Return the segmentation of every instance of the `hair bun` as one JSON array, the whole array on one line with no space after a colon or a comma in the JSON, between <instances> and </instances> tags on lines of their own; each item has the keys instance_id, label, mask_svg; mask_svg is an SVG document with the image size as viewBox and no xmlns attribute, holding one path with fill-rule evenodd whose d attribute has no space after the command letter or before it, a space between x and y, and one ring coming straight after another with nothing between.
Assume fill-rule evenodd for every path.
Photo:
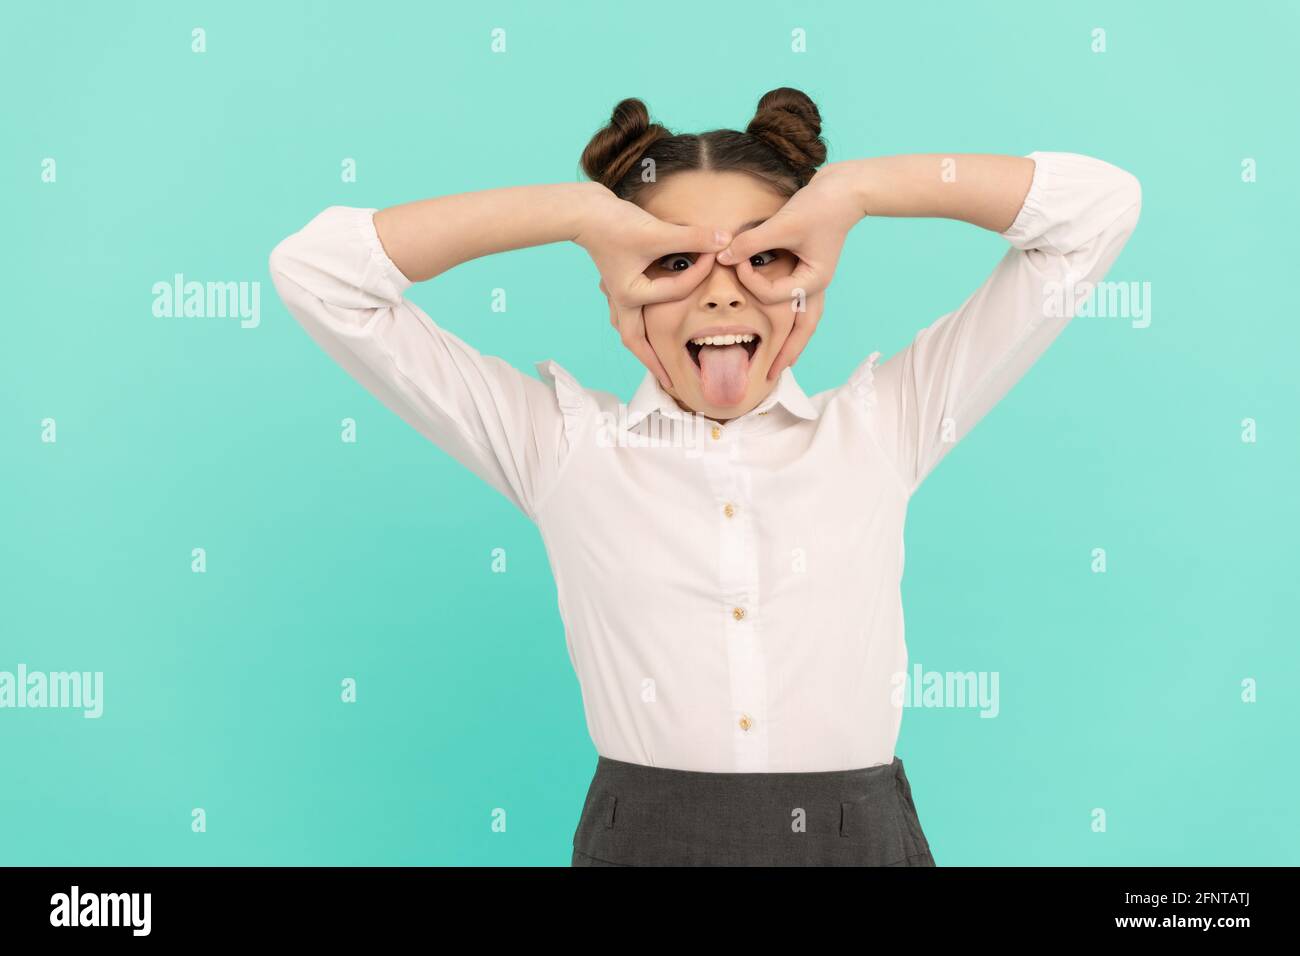
<instances>
[{"instance_id":1,"label":"hair bun","mask_svg":"<svg viewBox=\"0 0 1300 956\"><path fill-rule=\"evenodd\" d=\"M768 92L761 97L754 117L746 128L746 132L768 144L793 168L800 174L801 185L806 184L827 157L827 147L821 136L821 115L814 102L803 92L793 88L783 87Z\"/></svg>"},{"instance_id":2,"label":"hair bun","mask_svg":"<svg viewBox=\"0 0 1300 956\"><path fill-rule=\"evenodd\" d=\"M609 124L594 136L582 154L581 165L584 172L591 180L599 182L611 189L623 178L634 163L655 140L671 136L670 131L658 123L651 123L646 105L641 99L628 98L621 101L614 107Z\"/></svg>"}]
</instances>

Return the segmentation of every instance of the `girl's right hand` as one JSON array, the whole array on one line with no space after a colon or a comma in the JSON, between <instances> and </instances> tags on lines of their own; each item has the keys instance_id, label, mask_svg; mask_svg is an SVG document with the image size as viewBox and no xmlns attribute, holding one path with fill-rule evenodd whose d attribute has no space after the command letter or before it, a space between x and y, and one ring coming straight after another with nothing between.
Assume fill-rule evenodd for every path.
<instances>
[{"instance_id":1,"label":"girl's right hand","mask_svg":"<svg viewBox=\"0 0 1300 956\"><path fill-rule=\"evenodd\" d=\"M581 214L581 227L573 241L589 253L601 276L600 287L609 300L611 324L618 330L623 342L668 391L672 383L646 336L642 309L646 305L685 298L712 269L715 253L729 245L731 234L706 227L690 227L666 223L629 201L621 199L604 186L593 182L593 197ZM695 253L697 257L690 267L669 277L650 279L645 273L651 264L666 256L678 253Z\"/></svg>"}]
</instances>

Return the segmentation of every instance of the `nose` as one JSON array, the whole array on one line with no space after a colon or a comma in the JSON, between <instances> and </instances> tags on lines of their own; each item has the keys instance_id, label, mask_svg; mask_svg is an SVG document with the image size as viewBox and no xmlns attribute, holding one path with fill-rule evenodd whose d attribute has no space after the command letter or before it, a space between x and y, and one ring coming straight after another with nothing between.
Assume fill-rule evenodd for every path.
<instances>
[{"instance_id":1,"label":"nose","mask_svg":"<svg viewBox=\"0 0 1300 956\"><path fill-rule=\"evenodd\" d=\"M708 311L737 311L743 309L747 302L743 287L736 276L734 267L717 264L706 281L700 305Z\"/></svg>"}]
</instances>

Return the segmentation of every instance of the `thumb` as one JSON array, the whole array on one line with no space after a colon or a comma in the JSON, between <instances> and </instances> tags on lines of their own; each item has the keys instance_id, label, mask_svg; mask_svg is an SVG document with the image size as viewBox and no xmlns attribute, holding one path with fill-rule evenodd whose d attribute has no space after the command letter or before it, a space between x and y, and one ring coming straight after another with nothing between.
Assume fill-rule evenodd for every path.
<instances>
[{"instance_id":1,"label":"thumb","mask_svg":"<svg viewBox=\"0 0 1300 956\"><path fill-rule=\"evenodd\" d=\"M665 254L680 252L711 253L726 247L733 238L728 231L710 226L682 226L671 224L665 224L665 228L658 244Z\"/></svg>"},{"instance_id":2,"label":"thumb","mask_svg":"<svg viewBox=\"0 0 1300 956\"><path fill-rule=\"evenodd\" d=\"M737 235L726 248L715 257L720 264L731 265L749 258L758 253L773 249L785 247L776 230L765 223Z\"/></svg>"}]
</instances>

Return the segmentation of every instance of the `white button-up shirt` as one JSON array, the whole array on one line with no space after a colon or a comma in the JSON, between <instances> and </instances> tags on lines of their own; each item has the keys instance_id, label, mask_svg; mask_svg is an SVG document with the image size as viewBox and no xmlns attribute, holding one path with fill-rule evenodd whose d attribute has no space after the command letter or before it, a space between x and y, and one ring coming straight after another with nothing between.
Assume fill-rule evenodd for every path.
<instances>
[{"instance_id":1,"label":"white button-up shirt","mask_svg":"<svg viewBox=\"0 0 1300 956\"><path fill-rule=\"evenodd\" d=\"M474 348L436 323L403 294L411 284L382 250L369 209L332 205L274 248L269 263L276 288L292 314L331 356L389 408L508 498L539 527L554 574L570 657L580 683L589 731L598 754L633 763L698 771L822 771L890 763L903 712L894 694L907 667L901 595L904 520L910 497L936 464L1014 384L1061 331L1084 293L1106 273L1138 221L1142 191L1133 175L1099 160L1069 153L1031 153L1036 165L1026 202L1004 237L1011 246L985 282L960 306L920 331L908 346L881 364L873 353L839 386L808 397L787 368L761 405L724 425L682 411L648 371L626 406L613 394L586 388L554 360L537 363L540 380Z\"/></svg>"}]
</instances>

